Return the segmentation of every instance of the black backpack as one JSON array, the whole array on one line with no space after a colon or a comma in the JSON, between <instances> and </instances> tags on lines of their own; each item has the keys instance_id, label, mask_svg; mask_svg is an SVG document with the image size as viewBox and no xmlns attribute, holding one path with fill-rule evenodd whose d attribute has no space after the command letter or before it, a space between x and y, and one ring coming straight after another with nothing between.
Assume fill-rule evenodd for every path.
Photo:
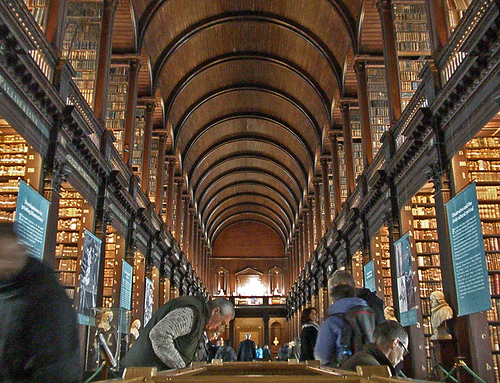
<instances>
[{"instance_id":1,"label":"black backpack","mask_svg":"<svg viewBox=\"0 0 500 383\"><path fill-rule=\"evenodd\" d=\"M336 359L331 362L331 367L339 367L354 354L362 349L364 344L372 341L373 332L375 327L375 313L370 307L364 306L355 306L346 312L333 314L343 322L341 336L337 339L336 350L337 350Z\"/></svg>"}]
</instances>

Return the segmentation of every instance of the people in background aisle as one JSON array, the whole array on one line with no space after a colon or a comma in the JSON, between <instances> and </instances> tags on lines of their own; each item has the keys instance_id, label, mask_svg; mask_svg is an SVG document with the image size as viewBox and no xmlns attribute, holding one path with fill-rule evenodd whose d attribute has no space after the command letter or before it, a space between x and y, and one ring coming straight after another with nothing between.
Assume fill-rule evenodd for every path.
<instances>
[{"instance_id":1,"label":"people in background aisle","mask_svg":"<svg viewBox=\"0 0 500 383\"><path fill-rule=\"evenodd\" d=\"M218 297L207 302L201 294L197 296L186 296L173 299L161 307L152 317L122 361L122 367L143 366L156 367L160 370L182 368L190 364L193 360L205 333L221 332L223 327L227 325L234 317L234 306L228 299Z\"/></svg>"},{"instance_id":2,"label":"people in background aisle","mask_svg":"<svg viewBox=\"0 0 500 383\"><path fill-rule=\"evenodd\" d=\"M23 246L19 244L12 223L0 223L0 242L2 246L0 253L0 382L63 383L80 382L82 371L79 342L76 320L76 314L66 293L57 281L53 271L38 260L27 255Z\"/></svg>"},{"instance_id":3,"label":"people in background aisle","mask_svg":"<svg viewBox=\"0 0 500 383\"><path fill-rule=\"evenodd\" d=\"M387 320L379 324L376 328L373 335L373 343L366 344L362 351L358 352L339 367L346 370L356 371L356 366L363 366L386 365L390 368L392 375L396 375L395 366L400 363L408 352L408 335L404 328L396 321Z\"/></svg>"},{"instance_id":4,"label":"people in background aisle","mask_svg":"<svg viewBox=\"0 0 500 383\"><path fill-rule=\"evenodd\" d=\"M261 360L262 360L263 356L263 349L259 346L261 345L257 345L256 348L256 359Z\"/></svg>"},{"instance_id":5,"label":"people in background aisle","mask_svg":"<svg viewBox=\"0 0 500 383\"><path fill-rule=\"evenodd\" d=\"M343 358L347 356L352 356L356 351L360 350L365 343L371 342L375 325L375 314L363 299L354 297L354 287L344 284L339 284L332 289L330 293L333 303L328 309L329 317L325 319L320 327L315 348L315 359L320 360L322 365L326 365L337 367ZM351 326L355 334L352 344L343 344L344 339L342 337L345 326ZM343 353L342 357L339 353Z\"/></svg>"},{"instance_id":6,"label":"people in background aisle","mask_svg":"<svg viewBox=\"0 0 500 383\"><path fill-rule=\"evenodd\" d=\"M290 356L291 352L291 350L289 344L290 343L284 343L279 349L277 354L278 360L283 361L287 361Z\"/></svg>"},{"instance_id":7,"label":"people in background aisle","mask_svg":"<svg viewBox=\"0 0 500 383\"><path fill-rule=\"evenodd\" d=\"M236 361L237 357L236 353L233 348L232 348L229 340L224 340L224 345L219 348L216 353L214 359L221 359L225 362L229 362Z\"/></svg>"},{"instance_id":8,"label":"people in background aisle","mask_svg":"<svg viewBox=\"0 0 500 383\"><path fill-rule=\"evenodd\" d=\"M361 298L365 300L370 308L375 312L375 318L376 324L383 322L385 320L384 311L384 303L382 299L377 296L375 292L373 292L366 288L356 288L355 282L352 274L345 270L338 270L333 273L332 277L328 280L328 290L330 293L334 286L341 284L346 284L352 286L355 290L355 297Z\"/></svg>"},{"instance_id":9,"label":"people in background aisle","mask_svg":"<svg viewBox=\"0 0 500 383\"><path fill-rule=\"evenodd\" d=\"M239 361L251 361L256 359L256 345L254 341L249 338L251 338L251 334L250 333L246 333L245 335L246 339L241 342L240 343L238 348L237 359Z\"/></svg>"},{"instance_id":10,"label":"people in background aisle","mask_svg":"<svg viewBox=\"0 0 500 383\"><path fill-rule=\"evenodd\" d=\"M301 320L302 328L300 336L300 361L314 360L314 349L319 329L319 327L316 308L310 307L303 310L301 316Z\"/></svg>"},{"instance_id":11,"label":"people in background aisle","mask_svg":"<svg viewBox=\"0 0 500 383\"><path fill-rule=\"evenodd\" d=\"M267 361L271 360L272 357L271 352L268 345L264 345L263 350L263 355L262 359Z\"/></svg>"}]
</instances>

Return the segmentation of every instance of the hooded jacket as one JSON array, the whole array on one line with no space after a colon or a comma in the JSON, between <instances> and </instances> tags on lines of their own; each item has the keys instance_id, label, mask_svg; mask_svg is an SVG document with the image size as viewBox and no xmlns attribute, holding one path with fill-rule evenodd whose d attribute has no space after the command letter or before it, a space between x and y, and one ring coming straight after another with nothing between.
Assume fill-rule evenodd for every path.
<instances>
[{"instance_id":1,"label":"hooded jacket","mask_svg":"<svg viewBox=\"0 0 500 383\"><path fill-rule=\"evenodd\" d=\"M363 334L363 344L372 341L373 333L375 326L375 313L362 298L343 298L338 300L328 308L329 317L325 319L323 323L320 327L314 351L316 359L320 360L322 365L327 365L336 360L338 343L342 334L342 330L344 326L342 319L333 314L344 314L356 307L360 307L355 316L354 321Z\"/></svg>"}]
</instances>

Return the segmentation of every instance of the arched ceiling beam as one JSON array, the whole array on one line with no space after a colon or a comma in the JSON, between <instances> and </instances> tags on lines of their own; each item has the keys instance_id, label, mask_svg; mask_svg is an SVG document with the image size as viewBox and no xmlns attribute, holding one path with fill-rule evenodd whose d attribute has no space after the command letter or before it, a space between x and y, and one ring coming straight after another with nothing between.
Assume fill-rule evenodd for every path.
<instances>
[{"instance_id":1,"label":"arched ceiling beam","mask_svg":"<svg viewBox=\"0 0 500 383\"><path fill-rule=\"evenodd\" d=\"M285 224L279 215L267 206L262 204L252 203L246 203L242 204L238 204L227 208L222 211L216 216L211 224L206 226L206 230L209 238L212 238L215 231L220 224L229 217L249 213L259 214L266 217L276 225L283 234L283 238L286 238L288 231Z\"/></svg>"},{"instance_id":2,"label":"arched ceiling beam","mask_svg":"<svg viewBox=\"0 0 500 383\"><path fill-rule=\"evenodd\" d=\"M283 187L286 193L283 193L277 189L265 183L252 180L251 183L266 185L277 191L288 203L292 211L297 211L299 206L299 200L287 182L266 169L245 167L240 168L235 168L217 175L215 181L209 183L207 188L198 190L200 196L199 198L195 198L203 216L203 207L205 204L204 200L210 196L213 189L217 188L219 183L223 182L224 178L233 176L237 174L242 174L245 180L250 180L252 174L263 175L272 179L273 179ZM239 181L234 184L239 182L244 183L251 181ZM232 183L227 185L228 187L232 185ZM290 199L286 199L288 195ZM287 196L283 195L287 193Z\"/></svg>"},{"instance_id":3,"label":"arched ceiling beam","mask_svg":"<svg viewBox=\"0 0 500 383\"><path fill-rule=\"evenodd\" d=\"M207 223L207 225L211 222L213 217L217 215L217 210L222 209L225 203L234 200L239 200L239 197L258 197L263 200L268 200L274 205L278 207L280 211L287 219L287 229L290 230L293 224L293 212L281 205L280 200L273 198L273 196L256 191L249 191L251 190L243 192L234 192L231 194L218 201L217 206L208 207L205 216L202 213L202 220ZM250 199L248 203L251 203Z\"/></svg>"},{"instance_id":4,"label":"arched ceiling beam","mask_svg":"<svg viewBox=\"0 0 500 383\"><path fill-rule=\"evenodd\" d=\"M325 115L330 116L330 102L327 94L322 88L315 78L294 63L273 55L253 52L230 52L210 59L200 64L187 73L175 86L165 102L167 115L169 115L172 105L174 105L177 98L188 85L199 75L205 71L215 66L232 61L246 60L263 61L269 62L275 65L285 68L294 73L305 81L317 95L322 102L323 107L325 110Z\"/></svg>"},{"instance_id":5,"label":"arched ceiling beam","mask_svg":"<svg viewBox=\"0 0 500 383\"><path fill-rule=\"evenodd\" d=\"M150 2L141 16L138 23L138 31L137 36L138 42L138 46L142 47L145 35L148 28L155 15L168 0L154 0ZM340 17L343 23L345 28L348 32L353 48L355 47L357 51L356 22L345 5L342 0L326 0L333 7Z\"/></svg>"},{"instance_id":6,"label":"arched ceiling beam","mask_svg":"<svg viewBox=\"0 0 500 383\"><path fill-rule=\"evenodd\" d=\"M236 214L228 217L216 227L212 236L210 240L212 244L216 241L218 236L227 228L235 224L246 222L257 222L264 225L268 227L272 230L278 235L282 242L284 247L287 242L287 238L286 233L284 233L278 225L268 217L259 213L248 212L241 214Z\"/></svg>"},{"instance_id":7,"label":"arched ceiling beam","mask_svg":"<svg viewBox=\"0 0 500 383\"><path fill-rule=\"evenodd\" d=\"M263 182L252 180L242 180L219 186L216 185L221 181L219 177L216 183L210 185L210 189L205 190L202 194L202 197L198 203L198 207L200 212L201 217L208 215L212 208L213 203L217 200L218 195L232 188L236 188L241 187L250 190L256 187L268 189L269 195L273 194L277 197L274 201L283 207L287 212L292 223L297 209L293 208L288 200L284 197L280 191L272 185ZM208 192L217 187L213 194ZM209 200L205 203L206 198Z\"/></svg>"},{"instance_id":8,"label":"arched ceiling beam","mask_svg":"<svg viewBox=\"0 0 500 383\"><path fill-rule=\"evenodd\" d=\"M330 67L332 73L337 81L338 88L342 90L342 70L341 66L334 55L323 41L310 30L292 20L285 18L281 16L264 12L253 12L244 11L240 12L230 12L215 15L202 20L189 27L175 38L162 52L154 64L152 72L154 88L156 88L160 73L168 60L175 52L189 41L195 35L207 29L219 26L226 23L248 21L273 24L290 31L299 36L313 46L317 52L321 54Z\"/></svg>"},{"instance_id":9,"label":"arched ceiling beam","mask_svg":"<svg viewBox=\"0 0 500 383\"><path fill-rule=\"evenodd\" d=\"M202 140L204 135L212 129L217 129L218 125L227 122L238 119L256 119L266 121L279 126L290 134L303 148L308 154L308 155L312 165L314 162L314 151L299 132L291 126L280 120L270 115L259 113L260 114L247 112L240 114L236 113L228 115L222 116L213 121L211 121L199 129L196 134L193 135L186 144L184 149L181 153L182 158L187 158L193 147L201 140ZM317 146L320 147L320 142L316 142Z\"/></svg>"},{"instance_id":10,"label":"arched ceiling beam","mask_svg":"<svg viewBox=\"0 0 500 383\"><path fill-rule=\"evenodd\" d=\"M229 145L237 143L251 142L253 143L258 142L262 144L267 144L276 148L285 154L298 168L302 172L301 177L306 185L303 188L307 187L308 171L302 162L301 163L292 151L282 145L278 140L264 139L256 135L241 135L237 138L232 138L218 142L215 144L209 147L200 155L198 157L187 172L188 179L193 180L193 172L205 162L213 154L223 147ZM266 158L267 156L263 155L259 152L255 151L251 151L252 154ZM227 156L231 157L233 155L229 153ZM286 166L283 162L281 166ZM185 158L183 162L187 162Z\"/></svg>"},{"instance_id":11,"label":"arched ceiling beam","mask_svg":"<svg viewBox=\"0 0 500 383\"><path fill-rule=\"evenodd\" d=\"M230 161L237 159L249 160L256 159L262 160L278 168L287 176L289 181L294 185L297 190L304 190L296 176L292 173L284 166L273 158L265 157L261 155L257 156L250 153L245 153L230 157L223 158L218 161L213 163L211 167L206 169L196 180L191 180L194 195L196 196L199 184L212 172L217 175L216 168ZM238 168L238 171L253 170L260 172L267 172L267 169L257 168L251 168L245 167L243 168ZM301 194L297 195L292 193L295 197L296 204L299 204L301 198ZM289 185L287 180L283 179L283 185ZM234 169L226 173L232 172ZM222 173L221 177L225 174Z\"/></svg>"},{"instance_id":12,"label":"arched ceiling beam","mask_svg":"<svg viewBox=\"0 0 500 383\"><path fill-rule=\"evenodd\" d=\"M209 101L227 93L246 91L251 91L267 93L280 98L286 101L299 111L309 122L314 129L320 143L321 142L322 130L314 115L301 103L292 96L272 87L261 85L242 83L244 84L236 84L218 89L212 91L196 100L184 113L176 127L174 129L174 142L177 142L178 136L182 130L182 128L186 122L196 111L199 108Z\"/></svg>"}]
</instances>

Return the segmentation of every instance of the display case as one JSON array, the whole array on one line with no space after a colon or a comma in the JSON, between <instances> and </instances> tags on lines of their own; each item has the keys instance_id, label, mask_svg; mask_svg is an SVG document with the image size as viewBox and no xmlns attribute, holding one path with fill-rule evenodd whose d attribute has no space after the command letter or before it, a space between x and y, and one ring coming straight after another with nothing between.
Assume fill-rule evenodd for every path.
<instances>
[{"instance_id":1,"label":"display case","mask_svg":"<svg viewBox=\"0 0 500 383\"><path fill-rule=\"evenodd\" d=\"M97 371L104 361L113 370L118 370L120 360L129 348L131 321L130 311L122 308L109 308L92 308L91 312L87 339L85 365L85 371Z\"/></svg>"}]
</instances>

